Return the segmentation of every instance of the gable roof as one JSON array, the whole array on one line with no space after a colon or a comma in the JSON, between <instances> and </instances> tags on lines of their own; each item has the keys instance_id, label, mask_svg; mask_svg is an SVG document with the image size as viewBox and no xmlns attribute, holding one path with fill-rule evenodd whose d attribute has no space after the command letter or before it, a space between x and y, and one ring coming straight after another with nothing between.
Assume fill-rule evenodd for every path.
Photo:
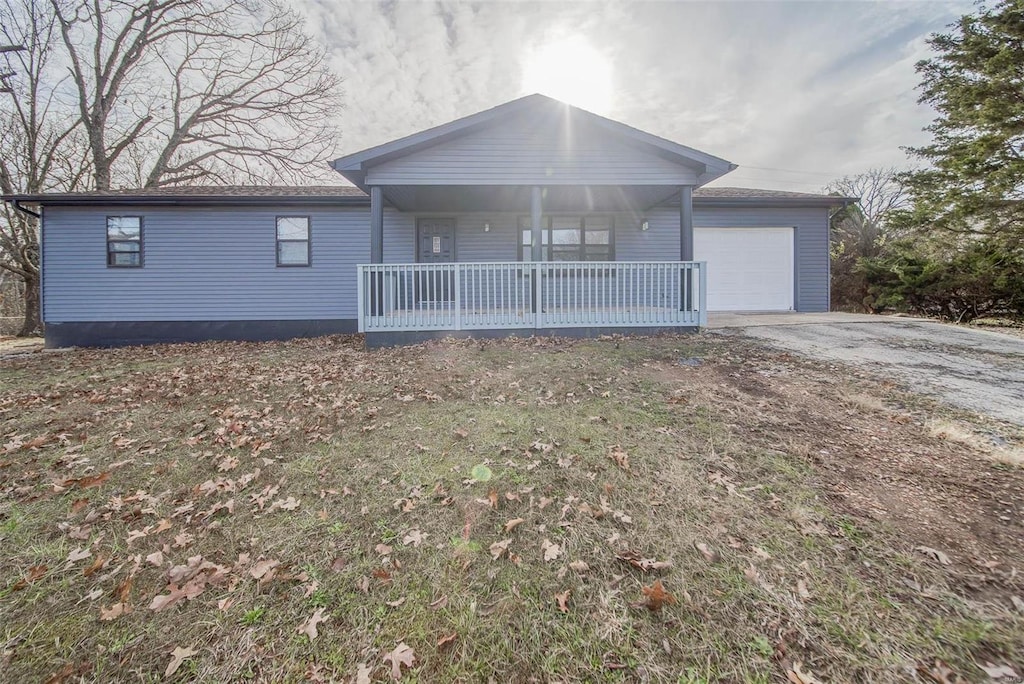
<instances>
[{"instance_id":1,"label":"gable roof","mask_svg":"<svg viewBox=\"0 0 1024 684\"><path fill-rule=\"evenodd\" d=\"M410 154L497 124L514 116L533 111L539 115L554 112L563 113L605 130L627 143L666 159L684 165L701 164L706 170L700 177L701 183L709 182L736 168L735 164L723 159L660 137L540 94L532 94L462 118L386 143L335 159L329 165L359 187L363 187L367 169L375 165Z\"/></svg>"}]
</instances>

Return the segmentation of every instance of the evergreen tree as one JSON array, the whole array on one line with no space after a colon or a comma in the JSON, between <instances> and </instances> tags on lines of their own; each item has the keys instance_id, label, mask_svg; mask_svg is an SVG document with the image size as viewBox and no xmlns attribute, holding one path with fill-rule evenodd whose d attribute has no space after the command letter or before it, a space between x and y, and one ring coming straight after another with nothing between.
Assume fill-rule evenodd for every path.
<instances>
[{"instance_id":1,"label":"evergreen tree","mask_svg":"<svg viewBox=\"0 0 1024 684\"><path fill-rule=\"evenodd\" d=\"M920 227L965 233L988 233L1015 247L1024 237L1024 59L1024 0L1002 0L991 10L979 4L977 14L962 16L946 33L934 34L928 42L938 55L918 63L916 69L922 78L920 102L933 106L939 115L927 129L933 134L932 144L908 151L929 164L929 168L907 174L903 179L914 198L914 211L906 219Z\"/></svg>"}]
</instances>

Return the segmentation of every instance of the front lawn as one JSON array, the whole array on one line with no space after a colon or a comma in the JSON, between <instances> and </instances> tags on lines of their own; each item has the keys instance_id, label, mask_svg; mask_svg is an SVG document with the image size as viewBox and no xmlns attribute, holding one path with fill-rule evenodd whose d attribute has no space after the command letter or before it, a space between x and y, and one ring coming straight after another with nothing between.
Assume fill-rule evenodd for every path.
<instances>
[{"instance_id":1,"label":"front lawn","mask_svg":"<svg viewBox=\"0 0 1024 684\"><path fill-rule=\"evenodd\" d=\"M937 420L1012 443L1022 437L1010 428L942 409L889 383L712 334L648 339L453 341L369 353L347 337L264 344L210 344L39 354L0 361L0 681L387 681L579 681L956 681L1024 671L1024 469L933 429Z\"/></svg>"}]
</instances>

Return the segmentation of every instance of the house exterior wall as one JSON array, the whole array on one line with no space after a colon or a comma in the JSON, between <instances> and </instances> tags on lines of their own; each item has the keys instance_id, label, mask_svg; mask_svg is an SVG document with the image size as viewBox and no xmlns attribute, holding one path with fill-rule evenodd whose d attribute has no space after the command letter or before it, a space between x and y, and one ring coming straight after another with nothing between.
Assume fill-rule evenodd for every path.
<instances>
[{"instance_id":1,"label":"house exterior wall","mask_svg":"<svg viewBox=\"0 0 1024 684\"><path fill-rule=\"evenodd\" d=\"M288 206L272 207L85 207L49 206L45 212L42 247L45 266L43 285L43 319L58 338L64 324L155 323L191 322L248 323L264 321L293 322L281 328L281 336L354 330L357 314L355 265L369 262L368 207ZM795 227L796 308L800 311L827 311L829 279L827 210L821 207L702 206L696 204L694 224L698 227ZM642 214L615 213L615 259L622 261L669 261L679 259L679 207L658 207ZM462 262L517 261L520 213L438 214L456 219L456 259ZM143 216L143 268L136 269L106 267L106 216ZM276 216L305 214L311 218L311 267L277 267L276 262ZM400 263L416 261L416 215L386 210L384 224L384 262ZM229 326L222 333L227 338L238 337L242 328ZM638 230L642 218L648 218L650 230ZM184 339L156 332L153 338ZM194 332L197 339L205 337L201 326Z\"/></svg>"},{"instance_id":2,"label":"house exterior wall","mask_svg":"<svg viewBox=\"0 0 1024 684\"><path fill-rule=\"evenodd\" d=\"M706 207L694 206L694 227L791 227L795 228L794 243L795 247L794 266L796 271L794 279L795 286L794 301L795 310L802 312L824 312L829 310L830 271L828 209L824 207L760 207L754 206Z\"/></svg>"},{"instance_id":3,"label":"house exterior wall","mask_svg":"<svg viewBox=\"0 0 1024 684\"><path fill-rule=\"evenodd\" d=\"M53 206L45 209L43 245L44 272L43 313L45 323L100 321L222 321L356 319L356 265L369 260L368 209L294 205L253 209L239 206L207 208L145 206L77 207ZM143 220L143 268L108 268L106 264L106 216L141 216ZM277 267L276 262L276 217L284 215L310 216L311 267ZM401 262L411 250L411 217L387 210L385 214L386 256Z\"/></svg>"},{"instance_id":4,"label":"house exterior wall","mask_svg":"<svg viewBox=\"0 0 1024 684\"><path fill-rule=\"evenodd\" d=\"M603 132L586 127L573 131L569 137L563 136L564 127L555 122L539 126L536 120L518 117L493 128L468 134L375 166L367 170L365 181L368 185L614 185L693 185L697 183L697 171L614 139Z\"/></svg>"},{"instance_id":5,"label":"house exterior wall","mask_svg":"<svg viewBox=\"0 0 1024 684\"><path fill-rule=\"evenodd\" d=\"M795 231L795 306L797 311L818 312L829 310L828 212L824 207L701 206L697 202L694 211L694 227L793 227ZM642 214L621 212L612 214L615 222L615 259L621 261L665 261L678 260L680 252L679 207L658 207ZM518 220L521 213L475 213L451 215L456 219L456 260L463 262L516 261L518 257ZM388 262L415 261L414 241L410 240L405 257L400 257ZM638 226L645 217L649 222L649 231L641 231ZM485 233L482 228L485 221L491 223L491 230ZM411 231L415 225L415 219L411 217Z\"/></svg>"}]
</instances>

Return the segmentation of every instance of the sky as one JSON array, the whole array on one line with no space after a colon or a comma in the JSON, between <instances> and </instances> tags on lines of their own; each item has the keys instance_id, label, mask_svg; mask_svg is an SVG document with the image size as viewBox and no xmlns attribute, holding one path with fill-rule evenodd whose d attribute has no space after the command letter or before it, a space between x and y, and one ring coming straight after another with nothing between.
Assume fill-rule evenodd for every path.
<instances>
[{"instance_id":1,"label":"sky","mask_svg":"<svg viewBox=\"0 0 1024 684\"><path fill-rule=\"evenodd\" d=\"M344 106L338 117L343 134L337 154L348 154L539 91L649 132L727 159L740 167L714 184L816 192L832 179L878 167L914 165L900 147L926 144L933 111L917 102L915 63L931 54L926 39L974 8L970 1L931 1L665 2L605 0L582 2L510 2L291 0L307 18L310 33L327 47L332 68L344 79Z\"/></svg>"}]
</instances>

